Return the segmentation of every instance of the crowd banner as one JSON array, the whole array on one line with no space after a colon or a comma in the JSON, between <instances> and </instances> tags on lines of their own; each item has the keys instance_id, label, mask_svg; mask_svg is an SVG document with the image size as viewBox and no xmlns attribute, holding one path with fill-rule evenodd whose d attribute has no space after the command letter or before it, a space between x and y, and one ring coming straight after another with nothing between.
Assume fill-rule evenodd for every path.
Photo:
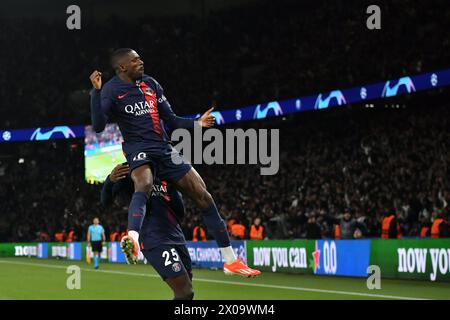
<instances>
[{"instance_id":1,"label":"crowd banner","mask_svg":"<svg viewBox=\"0 0 450 320\"><path fill-rule=\"evenodd\" d=\"M109 249L109 257L108 261L110 262L117 263L126 263L126 259L125 256L120 247L120 242L110 242Z\"/></svg>"},{"instance_id":2,"label":"crowd banner","mask_svg":"<svg viewBox=\"0 0 450 320\"><path fill-rule=\"evenodd\" d=\"M92 255L87 249L86 242L71 242L67 243L63 242L52 242L48 243L0 243L0 257L35 257L41 259L46 259L51 258L73 260L84 260L87 252ZM108 247L104 246L101 256L102 259L108 259Z\"/></svg>"},{"instance_id":3,"label":"crowd banner","mask_svg":"<svg viewBox=\"0 0 450 320\"><path fill-rule=\"evenodd\" d=\"M335 240L331 239L317 240L276 240L248 241L232 241L232 247L238 257L247 262L249 266L257 268L265 272L277 272L336 276L367 277L369 266L379 266L382 278L422 280L427 281L450 281L450 239L431 239L409 238L407 239L393 239ZM86 254L92 257L92 253L86 242L56 243L25 243L0 243L0 258L9 257L32 257L40 259L60 259L80 261L86 260ZM224 260L220 251L215 241L208 241L196 242L188 241L187 246L194 268L222 269ZM113 263L126 263L125 256L121 250L119 242L111 242L103 247L101 258ZM146 263L142 255L138 259Z\"/></svg>"},{"instance_id":4,"label":"crowd banner","mask_svg":"<svg viewBox=\"0 0 450 320\"><path fill-rule=\"evenodd\" d=\"M262 240L260 241L247 241L247 255L249 266L257 268L263 271L276 272L303 273L313 273L314 268L313 253L315 246L315 240Z\"/></svg>"},{"instance_id":5,"label":"crowd banner","mask_svg":"<svg viewBox=\"0 0 450 320\"><path fill-rule=\"evenodd\" d=\"M220 250L217 245L216 241L202 241L198 242L188 241L187 244L188 249L192 262L192 267L198 268L222 269L224 261ZM231 241L231 245L237 257L240 257L243 261L247 261L246 250L246 246L245 241Z\"/></svg>"},{"instance_id":6,"label":"crowd banner","mask_svg":"<svg viewBox=\"0 0 450 320\"><path fill-rule=\"evenodd\" d=\"M366 277L370 259L370 240L317 240L315 244L315 250L313 251L314 267L314 274L321 275L334 275L341 276Z\"/></svg>"},{"instance_id":7,"label":"crowd banner","mask_svg":"<svg viewBox=\"0 0 450 320\"><path fill-rule=\"evenodd\" d=\"M0 257L37 257L38 253L38 247L37 243L0 243Z\"/></svg>"},{"instance_id":8,"label":"crowd banner","mask_svg":"<svg viewBox=\"0 0 450 320\"><path fill-rule=\"evenodd\" d=\"M412 94L416 92L435 89L450 86L450 69L444 69L416 75L404 76L400 78L382 81L377 83L368 84L346 89L336 89L329 92L322 92L307 96L303 96L285 100L271 101L249 106L245 106L235 109L218 110L211 113L216 119L216 125L221 125L238 122L284 116L294 113L343 106L348 104L365 103L371 100L389 98L405 94ZM0 130L0 142L29 141L38 141L60 139L73 139L85 137L85 126L81 125L73 126L62 126L8 130ZM182 115L187 118L198 118L200 114L193 115Z\"/></svg>"},{"instance_id":9,"label":"crowd banner","mask_svg":"<svg viewBox=\"0 0 450 320\"><path fill-rule=\"evenodd\" d=\"M371 253L370 264L380 266L381 277L385 278L408 279L413 279L431 281L450 281L450 239L403 239L371 240Z\"/></svg>"}]
</instances>

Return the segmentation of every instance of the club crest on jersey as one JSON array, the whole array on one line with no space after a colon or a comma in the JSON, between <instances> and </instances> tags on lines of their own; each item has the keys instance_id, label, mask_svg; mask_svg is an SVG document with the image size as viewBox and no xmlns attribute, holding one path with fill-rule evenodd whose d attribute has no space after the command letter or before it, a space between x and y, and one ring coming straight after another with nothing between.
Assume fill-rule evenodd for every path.
<instances>
[{"instance_id":1,"label":"club crest on jersey","mask_svg":"<svg viewBox=\"0 0 450 320\"><path fill-rule=\"evenodd\" d=\"M139 89L143 94L151 97L154 96L154 92L151 88L147 87L141 88L143 87L139 87Z\"/></svg>"},{"instance_id":2,"label":"club crest on jersey","mask_svg":"<svg viewBox=\"0 0 450 320\"><path fill-rule=\"evenodd\" d=\"M167 186L164 182L160 184L153 184L152 189L152 196L154 196L167 197L168 195Z\"/></svg>"},{"instance_id":3,"label":"club crest on jersey","mask_svg":"<svg viewBox=\"0 0 450 320\"><path fill-rule=\"evenodd\" d=\"M172 265L172 268L174 272L178 272L181 271L181 267L180 263L176 262Z\"/></svg>"},{"instance_id":4,"label":"club crest on jersey","mask_svg":"<svg viewBox=\"0 0 450 320\"><path fill-rule=\"evenodd\" d=\"M145 95L152 96L154 95L154 93L150 88L146 87L144 93Z\"/></svg>"}]
</instances>

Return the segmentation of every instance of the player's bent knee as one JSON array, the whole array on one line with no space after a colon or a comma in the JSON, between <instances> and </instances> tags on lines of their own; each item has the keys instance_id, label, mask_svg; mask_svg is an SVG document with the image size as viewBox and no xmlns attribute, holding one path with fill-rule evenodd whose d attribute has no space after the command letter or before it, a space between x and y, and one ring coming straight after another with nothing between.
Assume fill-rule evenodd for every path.
<instances>
[{"instance_id":1,"label":"player's bent knee","mask_svg":"<svg viewBox=\"0 0 450 320\"><path fill-rule=\"evenodd\" d=\"M152 183L148 182L144 182L140 183L136 183L135 186L135 192L143 192L147 194L150 194L152 187Z\"/></svg>"}]
</instances>

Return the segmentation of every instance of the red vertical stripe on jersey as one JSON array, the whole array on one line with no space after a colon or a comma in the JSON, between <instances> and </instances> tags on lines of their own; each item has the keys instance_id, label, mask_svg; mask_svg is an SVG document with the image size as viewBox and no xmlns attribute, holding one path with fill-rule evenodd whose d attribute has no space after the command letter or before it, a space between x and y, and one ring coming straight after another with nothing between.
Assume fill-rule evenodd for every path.
<instances>
[{"instance_id":1,"label":"red vertical stripe on jersey","mask_svg":"<svg viewBox=\"0 0 450 320\"><path fill-rule=\"evenodd\" d=\"M152 120L153 126L156 132L162 137L162 133L159 115L157 107L156 93L155 92L150 96L151 89L146 85L144 81L141 81L140 86L140 88L142 92L147 103L149 104L150 108L150 116Z\"/></svg>"},{"instance_id":2,"label":"red vertical stripe on jersey","mask_svg":"<svg viewBox=\"0 0 450 320\"><path fill-rule=\"evenodd\" d=\"M166 202L170 202L171 201L170 196L168 193L167 184L167 182L165 181L161 181L161 184L164 190L165 190L164 193L165 193L163 197Z\"/></svg>"}]
</instances>

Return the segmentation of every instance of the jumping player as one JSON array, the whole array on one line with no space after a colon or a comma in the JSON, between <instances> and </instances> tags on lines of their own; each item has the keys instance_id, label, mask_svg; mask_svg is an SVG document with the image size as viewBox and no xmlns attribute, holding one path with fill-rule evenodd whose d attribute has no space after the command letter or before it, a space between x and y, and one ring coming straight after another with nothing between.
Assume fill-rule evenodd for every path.
<instances>
[{"instance_id":1,"label":"jumping player","mask_svg":"<svg viewBox=\"0 0 450 320\"><path fill-rule=\"evenodd\" d=\"M191 165L185 161L179 153L172 146L161 122L161 119L173 129L180 128L193 129L195 125L208 128L214 124L215 118L211 115L212 109L204 113L198 120L186 119L176 116L164 94L163 89L157 81L144 73L144 63L138 54L132 49L124 48L115 51L111 57L111 64L117 74L102 87L102 80L100 71L94 71L89 78L94 87L91 93L91 115L94 129L97 133L103 131L107 122L115 120L118 124L124 139L122 147L130 167L134 190L129 207L128 216L128 236L123 238L122 247L128 256L132 256L135 262L139 252L139 233L146 211L146 204L153 186L155 174L162 180L172 183L180 191L192 199L201 211L204 223L216 240L225 260L224 271L229 274L239 274L245 276L260 275L259 271L250 268L234 255L225 223L219 213L214 201L201 177Z\"/></svg>"},{"instance_id":2,"label":"jumping player","mask_svg":"<svg viewBox=\"0 0 450 320\"><path fill-rule=\"evenodd\" d=\"M151 195L147 203L147 208L150 212L145 217L141 229L139 242L142 246L142 253L148 261L173 291L175 300L191 300L194 295L192 284L192 269L190 256L186 247L186 242L180 224L185 212L181 196L173 186L155 177ZM101 199L102 204L106 207L112 204L115 198L121 203L128 204L134 192L134 185L128 173L128 164L122 164L116 166L106 180L102 188Z\"/></svg>"}]
</instances>

